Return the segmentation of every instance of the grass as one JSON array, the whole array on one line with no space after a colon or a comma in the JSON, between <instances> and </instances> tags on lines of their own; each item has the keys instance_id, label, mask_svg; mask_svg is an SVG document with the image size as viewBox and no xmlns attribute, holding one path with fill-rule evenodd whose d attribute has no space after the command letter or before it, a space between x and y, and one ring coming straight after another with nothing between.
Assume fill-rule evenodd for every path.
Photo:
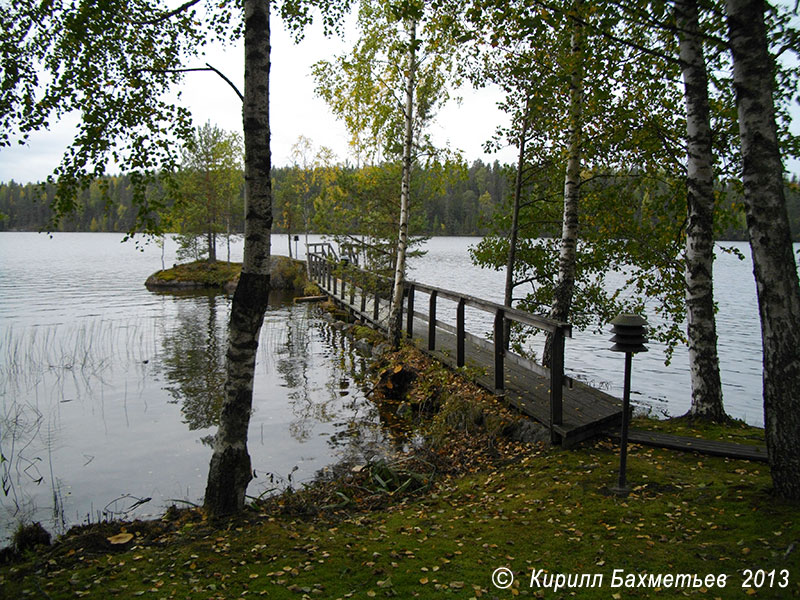
<instances>
[{"instance_id":1,"label":"grass","mask_svg":"<svg viewBox=\"0 0 800 600\"><path fill-rule=\"evenodd\" d=\"M733 420L726 424L722 425L710 423L704 423L685 416L662 420L643 418L637 418L632 421L631 426L636 428L668 433L688 437L692 437L752 445L765 445L764 429L752 427L741 421Z\"/></svg>"},{"instance_id":2,"label":"grass","mask_svg":"<svg viewBox=\"0 0 800 600\"><path fill-rule=\"evenodd\" d=\"M405 485L407 473L421 473L408 456L403 471L368 465L339 479L259 503L235 520L211 522L199 510L169 511L161 522L104 524L69 537L56 546L27 553L23 561L0 568L0 596L6 598L144 597L161 598L513 598L647 598L652 597L745 598L787 598L800 596L800 507L772 497L769 469L761 464L630 445L627 477L634 490L625 500L608 493L608 486L616 482L618 447L601 439L569 450L511 443L487 431L473 430L470 436L452 428L449 443L428 450L420 464L435 466L436 478L412 476L419 485ZM616 569L626 574L668 574L727 575L726 587L636 588L610 587ZM546 574L602 574L600 587L556 591L540 588ZM432 395L430 380L435 379L455 398L474 393L465 382L428 371L419 363L426 376L417 380ZM736 424L712 429L720 439L757 437L757 430ZM495 588L490 577L497 567L510 568L516 580L508 590ZM742 588L746 569L776 571L772 580ZM683 434L706 433L698 424L675 421L662 426ZM125 529L136 537L124 547L111 546L106 539Z\"/></svg>"},{"instance_id":3,"label":"grass","mask_svg":"<svg viewBox=\"0 0 800 600\"><path fill-rule=\"evenodd\" d=\"M227 284L238 280L242 267L241 263L234 263L216 260L213 264L206 261L196 261L191 263L177 264L171 268L159 271L150 276L146 282L147 286L155 288L182 288L186 287L199 288L224 288ZM309 292L314 292L316 286L311 287L307 279L304 262L277 255L272 255L270 262L271 289L277 289L303 291L307 288Z\"/></svg>"}]
</instances>

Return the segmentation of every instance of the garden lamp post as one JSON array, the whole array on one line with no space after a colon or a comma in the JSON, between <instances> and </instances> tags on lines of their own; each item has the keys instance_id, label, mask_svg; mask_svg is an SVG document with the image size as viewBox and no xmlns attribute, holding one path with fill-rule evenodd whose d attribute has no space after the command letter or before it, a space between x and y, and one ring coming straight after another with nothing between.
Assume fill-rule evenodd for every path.
<instances>
[{"instance_id":1,"label":"garden lamp post","mask_svg":"<svg viewBox=\"0 0 800 600\"><path fill-rule=\"evenodd\" d=\"M612 492L621 496L626 496L630 491L626 481L627 444L630 403L630 390L632 355L636 353L649 351L644 344L648 341L646 337L646 328L647 322L643 317L632 314L620 314L611 321L614 345L610 348L612 351L625 353L625 363L622 422L621 431L620 463L618 485L610 487Z\"/></svg>"}]
</instances>

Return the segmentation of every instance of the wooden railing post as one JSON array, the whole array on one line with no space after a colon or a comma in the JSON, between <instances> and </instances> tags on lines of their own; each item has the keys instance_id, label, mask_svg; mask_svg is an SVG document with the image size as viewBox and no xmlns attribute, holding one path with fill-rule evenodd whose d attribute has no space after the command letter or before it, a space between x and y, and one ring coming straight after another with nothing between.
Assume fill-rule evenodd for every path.
<instances>
[{"instance_id":1,"label":"wooden railing post","mask_svg":"<svg viewBox=\"0 0 800 600\"><path fill-rule=\"evenodd\" d=\"M558 443L560 436L555 432L554 426L563 424L563 394L564 360L564 332L561 327L557 327L552 334L552 347L550 371L550 418L551 440L554 443Z\"/></svg>"},{"instance_id":2,"label":"wooden railing post","mask_svg":"<svg viewBox=\"0 0 800 600\"><path fill-rule=\"evenodd\" d=\"M502 395L504 388L504 355L505 351L504 330L505 313L502 309L498 309L495 314L494 325L494 372L495 388L497 395Z\"/></svg>"},{"instance_id":3,"label":"wooden railing post","mask_svg":"<svg viewBox=\"0 0 800 600\"><path fill-rule=\"evenodd\" d=\"M335 297L337 296L338 280L336 273L333 273L333 296Z\"/></svg>"},{"instance_id":4,"label":"wooden railing post","mask_svg":"<svg viewBox=\"0 0 800 600\"><path fill-rule=\"evenodd\" d=\"M355 290L356 286L354 282L350 282L350 294L349 303L350 305L354 305L355 294Z\"/></svg>"},{"instance_id":5,"label":"wooden railing post","mask_svg":"<svg viewBox=\"0 0 800 600\"><path fill-rule=\"evenodd\" d=\"M376 283L376 289L374 297L373 312L373 321L377 327L378 324L379 308L380 297L379 294Z\"/></svg>"},{"instance_id":6,"label":"wooden railing post","mask_svg":"<svg viewBox=\"0 0 800 600\"><path fill-rule=\"evenodd\" d=\"M331 264L325 258L326 286L327 290L331 290L331 276L332 278L331 269Z\"/></svg>"},{"instance_id":7,"label":"wooden railing post","mask_svg":"<svg viewBox=\"0 0 800 600\"><path fill-rule=\"evenodd\" d=\"M413 338L413 331L414 309L414 300L415 288L413 284L408 287L408 299L407 304L408 308L407 319L407 334L409 338Z\"/></svg>"},{"instance_id":8,"label":"wooden railing post","mask_svg":"<svg viewBox=\"0 0 800 600\"><path fill-rule=\"evenodd\" d=\"M457 367L463 367L465 364L465 327L464 318L465 300L460 297L457 307L456 340Z\"/></svg>"},{"instance_id":9,"label":"wooden railing post","mask_svg":"<svg viewBox=\"0 0 800 600\"><path fill-rule=\"evenodd\" d=\"M428 351L435 351L436 331L436 313L437 293L435 290L430 292L429 309L428 345Z\"/></svg>"},{"instance_id":10,"label":"wooden railing post","mask_svg":"<svg viewBox=\"0 0 800 600\"><path fill-rule=\"evenodd\" d=\"M362 318L363 319L366 313L366 292L363 286L364 284L362 281L362 285L360 288L360 310Z\"/></svg>"}]
</instances>

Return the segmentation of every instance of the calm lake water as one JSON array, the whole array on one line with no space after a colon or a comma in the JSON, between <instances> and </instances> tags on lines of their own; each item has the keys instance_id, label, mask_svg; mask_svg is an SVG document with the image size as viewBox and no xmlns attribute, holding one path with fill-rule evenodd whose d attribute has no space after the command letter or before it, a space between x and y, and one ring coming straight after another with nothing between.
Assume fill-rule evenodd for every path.
<instances>
[{"instance_id":1,"label":"calm lake water","mask_svg":"<svg viewBox=\"0 0 800 600\"><path fill-rule=\"evenodd\" d=\"M0 448L5 459L1 466L0 543L20 520L38 520L57 533L74 524L118 516L157 516L173 501L201 502L215 426L214 411L220 400L229 299L222 295L148 293L142 282L162 265L162 250L153 244L139 249L116 234L61 233L52 235L3 232L0 238ZM399 443L382 426L378 411L365 397L354 379L366 366L341 335L328 326L312 305L294 305L287 299L274 296L263 327L257 367L249 445L256 475L247 493L255 497L283 485L309 481L317 471L342 459L360 462ZM749 258L743 262L723 253L716 262L719 337L726 408L731 415L762 425L760 335L748 245L734 244ZM410 278L500 301L505 275L472 267L466 250L480 238L434 238L427 243L428 254L412 264ZM660 347L651 343L651 352L635 356L633 380L634 400L658 414L681 415L690 406L686 350L680 348L667 368ZM577 333L567 343L566 370L620 395L623 359L608 349L610 334ZM491 320L484 314L468 312L468 330L480 335L491 329ZM168 239L163 259L168 266L175 262L175 245ZM286 236L274 236L275 253L287 253ZM241 260L240 242L232 247L232 260Z\"/></svg>"}]
</instances>

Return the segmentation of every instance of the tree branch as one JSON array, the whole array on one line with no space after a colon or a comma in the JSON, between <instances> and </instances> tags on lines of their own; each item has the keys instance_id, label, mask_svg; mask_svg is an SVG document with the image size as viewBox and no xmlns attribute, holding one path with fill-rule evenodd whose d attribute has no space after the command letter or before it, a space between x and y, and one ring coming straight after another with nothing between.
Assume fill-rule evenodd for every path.
<instances>
[{"instance_id":1,"label":"tree branch","mask_svg":"<svg viewBox=\"0 0 800 600\"><path fill-rule=\"evenodd\" d=\"M132 25L154 25L164 21L184 11L200 2L200 0L188 0L187 2L171 11L166 12L153 18L141 21L132 21Z\"/></svg>"},{"instance_id":2,"label":"tree branch","mask_svg":"<svg viewBox=\"0 0 800 600\"><path fill-rule=\"evenodd\" d=\"M178 73L195 72L210 71L215 73L225 81L234 91L243 103L245 98L238 88L230 79L217 69L206 62L206 67L187 68L179 69L137 69L133 72L171 73Z\"/></svg>"}]
</instances>

